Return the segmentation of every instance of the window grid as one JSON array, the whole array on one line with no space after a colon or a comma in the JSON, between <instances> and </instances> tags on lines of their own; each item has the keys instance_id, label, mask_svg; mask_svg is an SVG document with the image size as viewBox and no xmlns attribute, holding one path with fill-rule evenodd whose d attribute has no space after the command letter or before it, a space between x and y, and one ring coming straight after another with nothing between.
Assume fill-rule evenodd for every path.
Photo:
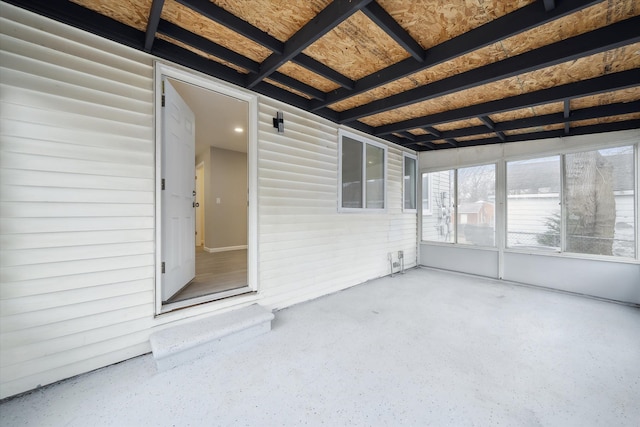
<instances>
[{"instance_id":1,"label":"window grid","mask_svg":"<svg viewBox=\"0 0 640 427\"><path fill-rule=\"evenodd\" d=\"M556 252L560 254L570 254L574 256L600 257L608 259L638 259L640 250L640 232L638 228L638 212L640 208L640 198L637 191L640 186L640 149L639 144L630 144L611 148L605 147L559 154L555 156L558 160L559 180L559 235L559 246ZM630 206L633 210L632 214L626 214L627 220L631 219L631 223L622 224L626 227L633 227L633 230L626 233L627 239L618 238L616 229L614 236L608 239L619 246L626 245L626 251L614 250L609 254L583 252L576 250L572 251L567 242L570 232L567 227L568 223L567 214L567 157L592 154L596 156L604 156L606 160L608 150L623 150L630 149L631 153L627 161L633 163L626 166L634 176L630 179L633 187L625 188L616 188L614 192L621 193L633 199L624 206ZM496 225L502 222L501 232L495 235L495 241L500 242L499 249L518 250L518 248L509 245L509 189L508 184L509 164L517 161L500 161L505 174L497 174L499 169L496 165L496 179L495 185L496 197ZM424 210L423 198L425 194L424 188L420 191L421 221L422 225L421 240L426 243L438 242L462 245L459 238L459 179L459 170L464 168L449 169L453 176L454 184L452 191L454 195L453 204L455 223L453 227L453 238L449 242L432 238L425 231L429 224L428 218L433 214ZM420 173L421 187L426 181L430 187L437 171ZM616 201L615 210L615 227L619 227L618 218L618 206ZM504 205L504 212L501 219L497 208L500 203ZM604 240L604 238L585 235L584 239ZM533 161L554 155L528 158ZM603 179L599 166L594 171ZM433 199L427 205L434 206L433 215L436 213ZM570 213L573 221L580 214ZM614 169L614 174L624 174L626 170L621 172ZM627 236L632 235L633 243ZM535 253L542 251L534 248ZM579 208L574 211L580 212ZM505 237L500 236L503 232Z\"/></svg>"}]
</instances>

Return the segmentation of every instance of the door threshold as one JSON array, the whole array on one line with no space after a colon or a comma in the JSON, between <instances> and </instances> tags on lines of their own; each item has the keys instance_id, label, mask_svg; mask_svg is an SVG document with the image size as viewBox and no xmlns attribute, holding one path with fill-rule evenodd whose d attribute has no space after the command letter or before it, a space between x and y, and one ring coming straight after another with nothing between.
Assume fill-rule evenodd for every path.
<instances>
[{"instance_id":1,"label":"door threshold","mask_svg":"<svg viewBox=\"0 0 640 427\"><path fill-rule=\"evenodd\" d=\"M247 285L243 287L232 289L225 291L210 294L171 303L162 304L160 314L166 313L181 309L212 302L233 297L249 295L255 295L257 292Z\"/></svg>"}]
</instances>

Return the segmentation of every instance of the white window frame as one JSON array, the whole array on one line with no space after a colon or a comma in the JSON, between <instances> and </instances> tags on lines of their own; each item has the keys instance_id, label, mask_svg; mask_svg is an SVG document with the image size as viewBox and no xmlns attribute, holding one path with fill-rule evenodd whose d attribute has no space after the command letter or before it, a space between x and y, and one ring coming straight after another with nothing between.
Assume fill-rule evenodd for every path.
<instances>
[{"instance_id":1,"label":"white window frame","mask_svg":"<svg viewBox=\"0 0 640 427\"><path fill-rule=\"evenodd\" d=\"M433 215L432 198L432 189L431 180L429 176L429 172L419 172L420 180L420 192L419 190L420 198L419 197L420 203L421 215L425 216L429 216ZM426 190L427 198L429 202L429 208L424 210L424 201L423 203L425 191L424 184L424 175L427 175L427 186Z\"/></svg>"},{"instance_id":2,"label":"white window frame","mask_svg":"<svg viewBox=\"0 0 640 427\"><path fill-rule=\"evenodd\" d=\"M388 207L387 186L388 173L387 160L388 149L387 145L378 142L357 134L339 128L338 133L338 197L337 206L338 212L347 213L347 212L368 213L385 213ZM362 208L346 208L342 207L342 143L344 136L362 143L362 160L363 164L362 189ZM366 146L370 145L383 150L383 172L384 176L383 181L383 208L366 208Z\"/></svg>"},{"instance_id":3,"label":"white window frame","mask_svg":"<svg viewBox=\"0 0 640 427\"><path fill-rule=\"evenodd\" d=\"M418 209L419 199L418 194L418 177L422 175L418 172L418 161L417 156L403 151L403 158L402 181L402 208L403 212L410 213L416 213ZM406 181L405 177L406 165L407 159L411 159L414 161L415 167L414 171L415 173L414 177L415 181L414 186L414 192L415 208L406 208L405 192Z\"/></svg>"}]
</instances>

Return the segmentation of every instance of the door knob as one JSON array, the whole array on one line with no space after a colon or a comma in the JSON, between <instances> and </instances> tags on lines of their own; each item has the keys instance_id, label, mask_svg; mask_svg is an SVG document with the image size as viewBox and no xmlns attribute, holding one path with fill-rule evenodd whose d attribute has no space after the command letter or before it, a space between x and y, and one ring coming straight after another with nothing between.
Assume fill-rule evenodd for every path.
<instances>
[{"instance_id":1,"label":"door knob","mask_svg":"<svg viewBox=\"0 0 640 427\"><path fill-rule=\"evenodd\" d=\"M199 203L195 202L193 202L193 207L195 208L199 207Z\"/></svg>"}]
</instances>

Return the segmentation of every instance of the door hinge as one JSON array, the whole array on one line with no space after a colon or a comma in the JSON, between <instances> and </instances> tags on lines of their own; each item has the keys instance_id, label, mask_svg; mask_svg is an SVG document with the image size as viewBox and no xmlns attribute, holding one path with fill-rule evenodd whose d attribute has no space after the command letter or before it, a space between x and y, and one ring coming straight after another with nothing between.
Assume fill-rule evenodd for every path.
<instances>
[{"instance_id":1,"label":"door hinge","mask_svg":"<svg viewBox=\"0 0 640 427\"><path fill-rule=\"evenodd\" d=\"M161 265L161 273L164 274L165 272L165 262L162 262Z\"/></svg>"},{"instance_id":2,"label":"door hinge","mask_svg":"<svg viewBox=\"0 0 640 427\"><path fill-rule=\"evenodd\" d=\"M165 107L165 84L164 80L162 80L161 85L161 106L164 107Z\"/></svg>"},{"instance_id":3,"label":"door hinge","mask_svg":"<svg viewBox=\"0 0 640 427\"><path fill-rule=\"evenodd\" d=\"M161 190L165 190L165 179L163 179L165 178L161 179Z\"/></svg>"}]
</instances>

